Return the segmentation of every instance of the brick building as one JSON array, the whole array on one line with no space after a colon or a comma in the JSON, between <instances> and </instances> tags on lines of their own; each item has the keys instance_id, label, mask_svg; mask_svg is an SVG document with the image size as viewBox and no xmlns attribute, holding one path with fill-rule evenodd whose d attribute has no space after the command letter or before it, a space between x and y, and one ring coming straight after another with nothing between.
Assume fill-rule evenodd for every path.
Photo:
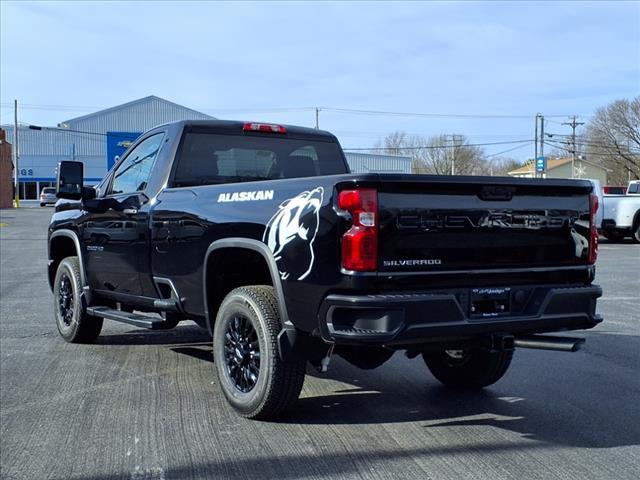
<instances>
[{"instance_id":1,"label":"brick building","mask_svg":"<svg viewBox=\"0 0 640 480\"><path fill-rule=\"evenodd\" d=\"M13 205L13 169L11 144L6 141L6 132L2 129L0 129L0 208L11 208Z\"/></svg>"}]
</instances>

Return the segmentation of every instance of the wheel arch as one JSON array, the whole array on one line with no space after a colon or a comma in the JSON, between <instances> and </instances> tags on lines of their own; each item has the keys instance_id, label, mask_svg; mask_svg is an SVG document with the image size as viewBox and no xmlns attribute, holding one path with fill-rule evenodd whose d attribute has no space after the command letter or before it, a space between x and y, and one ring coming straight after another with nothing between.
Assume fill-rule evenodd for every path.
<instances>
[{"instance_id":1,"label":"wheel arch","mask_svg":"<svg viewBox=\"0 0 640 480\"><path fill-rule=\"evenodd\" d=\"M49 255L48 274L49 286L53 292L53 283L59 263L65 258L69 256L77 256L79 261L80 269L80 280L84 288L87 284L85 271L84 260L78 236L74 231L66 229L61 229L52 232L49 238Z\"/></svg>"},{"instance_id":2,"label":"wheel arch","mask_svg":"<svg viewBox=\"0 0 640 480\"><path fill-rule=\"evenodd\" d=\"M289 318L282 284L276 262L271 251L265 243L254 239L238 238L227 238L212 242L205 252L203 267L203 289L204 311L207 327L212 334L215 320L215 314L224 295L220 294L216 297L212 295L213 277L213 268L222 257L222 253L252 252L248 255L255 260L260 257L265 269L262 273L259 268L255 280L245 285L265 284L265 280L269 280L275 291L278 301L279 314L284 326L292 326ZM238 285L226 285L226 290L231 290Z\"/></svg>"}]
</instances>

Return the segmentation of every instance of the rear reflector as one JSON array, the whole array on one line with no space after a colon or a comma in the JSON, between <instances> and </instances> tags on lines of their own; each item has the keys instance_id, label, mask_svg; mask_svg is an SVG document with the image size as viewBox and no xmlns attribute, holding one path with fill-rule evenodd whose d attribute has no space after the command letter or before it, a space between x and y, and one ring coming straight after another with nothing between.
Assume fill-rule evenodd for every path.
<instances>
[{"instance_id":1,"label":"rear reflector","mask_svg":"<svg viewBox=\"0 0 640 480\"><path fill-rule=\"evenodd\" d=\"M246 131L269 133L276 133L283 134L287 132L284 126L275 124L259 123L249 122L244 124L243 131L248 132Z\"/></svg>"},{"instance_id":2,"label":"rear reflector","mask_svg":"<svg viewBox=\"0 0 640 480\"><path fill-rule=\"evenodd\" d=\"M338 208L347 211L351 214L353 225L342 237L342 266L345 270L354 271L377 271L378 241L377 214L378 216L377 193L376 189L355 189L341 191L338 196Z\"/></svg>"},{"instance_id":3,"label":"rear reflector","mask_svg":"<svg viewBox=\"0 0 640 480\"><path fill-rule=\"evenodd\" d=\"M596 217L597 211L599 207L599 203L597 195L593 194L590 197L590 226L589 243L589 247L588 264L595 264L597 259L598 241L598 235L596 223Z\"/></svg>"}]
</instances>

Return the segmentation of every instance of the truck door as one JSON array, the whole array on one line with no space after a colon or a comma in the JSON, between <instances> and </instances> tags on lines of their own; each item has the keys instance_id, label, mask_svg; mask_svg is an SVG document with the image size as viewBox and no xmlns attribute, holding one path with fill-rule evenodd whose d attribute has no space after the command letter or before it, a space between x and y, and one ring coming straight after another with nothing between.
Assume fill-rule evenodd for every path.
<instances>
[{"instance_id":1,"label":"truck door","mask_svg":"<svg viewBox=\"0 0 640 480\"><path fill-rule=\"evenodd\" d=\"M128 296L143 296L154 291L151 285L149 243L149 211L151 207L146 191L148 181L157 157L164 135L161 131L142 140L126 155L113 172L111 181L101 202L110 207L102 213L88 213L81 225L82 237L85 248L85 259L90 286L96 290L109 293L113 296L124 299Z\"/></svg>"}]
</instances>

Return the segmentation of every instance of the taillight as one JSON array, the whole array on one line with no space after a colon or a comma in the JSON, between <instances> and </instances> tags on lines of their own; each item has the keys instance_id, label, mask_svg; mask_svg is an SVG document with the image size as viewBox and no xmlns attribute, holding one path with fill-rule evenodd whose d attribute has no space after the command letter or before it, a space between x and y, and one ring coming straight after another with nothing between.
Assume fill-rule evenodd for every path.
<instances>
[{"instance_id":1,"label":"taillight","mask_svg":"<svg viewBox=\"0 0 640 480\"><path fill-rule=\"evenodd\" d=\"M247 132L248 131L268 133L276 133L283 134L287 132L284 126L275 124L249 122L244 124L243 131Z\"/></svg>"},{"instance_id":2,"label":"taillight","mask_svg":"<svg viewBox=\"0 0 640 480\"><path fill-rule=\"evenodd\" d=\"M342 237L342 267L347 270L354 271L377 271L378 241L378 233L377 218L378 214L377 193L375 189L362 189L345 190L338 193L338 208L347 211L351 214L353 225Z\"/></svg>"},{"instance_id":3,"label":"taillight","mask_svg":"<svg viewBox=\"0 0 640 480\"><path fill-rule=\"evenodd\" d=\"M597 211L599 207L599 203L597 195L593 194L590 197L590 227L589 250L588 263L594 265L597 259L598 239L598 235L596 223L596 217Z\"/></svg>"}]
</instances>

